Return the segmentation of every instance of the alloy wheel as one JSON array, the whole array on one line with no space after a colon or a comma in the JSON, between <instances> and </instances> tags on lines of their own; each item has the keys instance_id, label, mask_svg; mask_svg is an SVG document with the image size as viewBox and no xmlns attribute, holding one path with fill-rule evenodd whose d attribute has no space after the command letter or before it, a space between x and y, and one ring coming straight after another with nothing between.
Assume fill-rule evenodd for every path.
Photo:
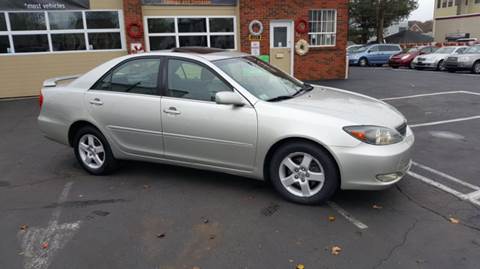
<instances>
[{"instance_id":1,"label":"alloy wheel","mask_svg":"<svg viewBox=\"0 0 480 269\"><path fill-rule=\"evenodd\" d=\"M479 62L475 63L475 64L473 69L475 74L480 74L480 62Z\"/></svg>"},{"instance_id":2,"label":"alloy wheel","mask_svg":"<svg viewBox=\"0 0 480 269\"><path fill-rule=\"evenodd\" d=\"M91 134L84 134L80 139L78 145L79 154L82 161L86 166L92 169L98 169L104 164L106 155L105 154L105 150L103 145L100 140L95 136Z\"/></svg>"},{"instance_id":3,"label":"alloy wheel","mask_svg":"<svg viewBox=\"0 0 480 269\"><path fill-rule=\"evenodd\" d=\"M320 162L310 154L302 152L296 152L288 155L282 161L279 168L279 176L281 183L286 190L297 197L311 197L318 193L324 187L325 177L324 170Z\"/></svg>"},{"instance_id":4,"label":"alloy wheel","mask_svg":"<svg viewBox=\"0 0 480 269\"><path fill-rule=\"evenodd\" d=\"M445 71L446 69L446 65L445 61L441 60L443 61L440 61L438 70L439 69L441 71Z\"/></svg>"}]
</instances>

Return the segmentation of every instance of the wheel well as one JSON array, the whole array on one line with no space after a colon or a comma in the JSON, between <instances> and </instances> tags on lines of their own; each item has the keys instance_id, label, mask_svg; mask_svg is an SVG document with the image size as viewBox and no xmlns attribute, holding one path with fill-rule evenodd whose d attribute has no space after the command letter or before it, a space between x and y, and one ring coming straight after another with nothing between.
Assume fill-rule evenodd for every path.
<instances>
[{"instance_id":1,"label":"wheel well","mask_svg":"<svg viewBox=\"0 0 480 269\"><path fill-rule=\"evenodd\" d=\"M70 127L68 133L68 141L70 146L73 146L73 139L75 138L75 134L82 128L86 126L90 126L94 128L98 129L97 127L89 122L81 120L80 121L74 122Z\"/></svg>"},{"instance_id":2,"label":"wheel well","mask_svg":"<svg viewBox=\"0 0 480 269\"><path fill-rule=\"evenodd\" d=\"M320 148L327 154L328 154L333 161L337 169L338 175L341 182L340 170L339 166L336 160L329 150L328 150L322 145L312 140L305 138L291 137L293 138L286 138L276 142L274 145L272 145L266 155L265 160L263 165L263 169L264 179L269 182L270 178L269 169L269 165L274 154L278 149L287 144L297 142L304 142L312 144Z\"/></svg>"}]
</instances>

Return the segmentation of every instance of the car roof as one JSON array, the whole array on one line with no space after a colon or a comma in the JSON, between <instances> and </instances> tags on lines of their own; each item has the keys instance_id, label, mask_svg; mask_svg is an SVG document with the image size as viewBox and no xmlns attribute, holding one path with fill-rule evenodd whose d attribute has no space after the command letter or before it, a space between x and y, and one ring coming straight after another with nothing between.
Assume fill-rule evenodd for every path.
<instances>
[{"instance_id":1,"label":"car roof","mask_svg":"<svg viewBox=\"0 0 480 269\"><path fill-rule=\"evenodd\" d=\"M164 50L152 52L148 52L139 54L132 55L132 57L139 56L169 56L188 57L189 56L200 57L208 61L213 61L232 58L236 58L248 56L249 54L244 53L235 51L225 50L212 48L198 47L183 47L181 48L176 48L169 50Z\"/></svg>"}]
</instances>

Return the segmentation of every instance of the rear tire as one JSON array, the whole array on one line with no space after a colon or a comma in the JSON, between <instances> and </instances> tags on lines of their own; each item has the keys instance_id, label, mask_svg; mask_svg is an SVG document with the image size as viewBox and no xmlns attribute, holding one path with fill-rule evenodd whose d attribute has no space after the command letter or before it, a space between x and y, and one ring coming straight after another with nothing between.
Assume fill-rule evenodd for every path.
<instances>
[{"instance_id":1,"label":"rear tire","mask_svg":"<svg viewBox=\"0 0 480 269\"><path fill-rule=\"evenodd\" d=\"M114 171L118 166L118 162L113 155L110 147L106 139L99 130L91 126L86 126L79 129L75 135L73 146L75 155L78 161L85 170L91 174L96 175L105 175Z\"/></svg>"},{"instance_id":2,"label":"rear tire","mask_svg":"<svg viewBox=\"0 0 480 269\"><path fill-rule=\"evenodd\" d=\"M294 142L285 145L278 149L274 154L269 164L269 173L272 184L280 195L286 199L293 202L303 204L315 204L324 203L335 194L339 187L340 181L339 173L336 163L327 151L314 143L302 142Z\"/></svg>"},{"instance_id":3,"label":"rear tire","mask_svg":"<svg viewBox=\"0 0 480 269\"><path fill-rule=\"evenodd\" d=\"M442 60L438 63L437 67L437 71L445 71L446 69L445 63L444 60Z\"/></svg>"}]
</instances>

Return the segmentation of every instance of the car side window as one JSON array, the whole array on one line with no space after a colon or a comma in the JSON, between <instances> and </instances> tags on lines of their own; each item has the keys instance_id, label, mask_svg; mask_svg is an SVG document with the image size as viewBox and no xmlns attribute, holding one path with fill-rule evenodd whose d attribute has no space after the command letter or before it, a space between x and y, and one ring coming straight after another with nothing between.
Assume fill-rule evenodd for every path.
<instances>
[{"instance_id":1,"label":"car side window","mask_svg":"<svg viewBox=\"0 0 480 269\"><path fill-rule=\"evenodd\" d=\"M467 49L465 48L460 48L454 53L457 54L461 54Z\"/></svg>"},{"instance_id":2,"label":"car side window","mask_svg":"<svg viewBox=\"0 0 480 269\"><path fill-rule=\"evenodd\" d=\"M379 50L379 46L374 46L372 47L367 51L372 52L378 52Z\"/></svg>"},{"instance_id":3,"label":"car side window","mask_svg":"<svg viewBox=\"0 0 480 269\"><path fill-rule=\"evenodd\" d=\"M431 52L431 48L427 48L429 47L425 48L424 48L420 50L420 53L424 54L429 53Z\"/></svg>"},{"instance_id":4,"label":"car side window","mask_svg":"<svg viewBox=\"0 0 480 269\"><path fill-rule=\"evenodd\" d=\"M116 68L94 86L92 89L119 92L124 92L153 95L158 95L158 76L160 64L160 59L138 59L136 60L132 60L125 63Z\"/></svg>"},{"instance_id":5,"label":"car side window","mask_svg":"<svg viewBox=\"0 0 480 269\"><path fill-rule=\"evenodd\" d=\"M226 91L233 91L229 86L208 68L202 65L187 61L173 59L168 60L168 86L167 95L173 97L206 101L215 101L215 96L217 92Z\"/></svg>"}]
</instances>

